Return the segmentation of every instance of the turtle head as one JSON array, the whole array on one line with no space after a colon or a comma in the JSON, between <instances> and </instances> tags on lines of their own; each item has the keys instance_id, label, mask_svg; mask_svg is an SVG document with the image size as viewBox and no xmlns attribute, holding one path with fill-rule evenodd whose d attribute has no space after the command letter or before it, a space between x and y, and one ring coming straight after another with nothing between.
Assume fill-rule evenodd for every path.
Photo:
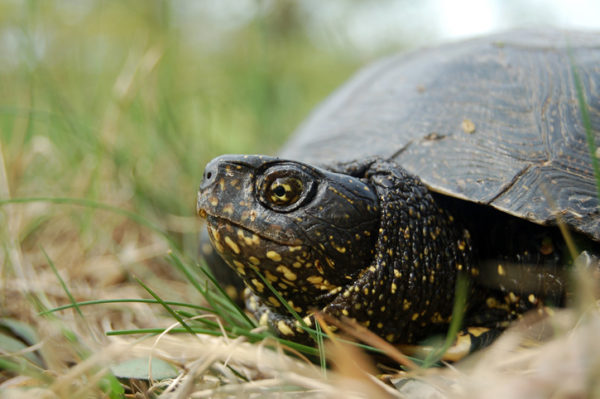
<instances>
[{"instance_id":1,"label":"turtle head","mask_svg":"<svg viewBox=\"0 0 600 399\"><path fill-rule=\"evenodd\" d=\"M238 155L224 155L213 160L206 166L198 197L197 207L199 215L207 219L207 228L212 244L224 261L235 270L253 292L274 307L280 307L279 303L257 274L261 274L300 312L305 312L311 308L320 308L330 298L352 282L373 257L373 249L380 221L378 199L373 189L360 179L297 162L264 156Z\"/></svg>"}]
</instances>

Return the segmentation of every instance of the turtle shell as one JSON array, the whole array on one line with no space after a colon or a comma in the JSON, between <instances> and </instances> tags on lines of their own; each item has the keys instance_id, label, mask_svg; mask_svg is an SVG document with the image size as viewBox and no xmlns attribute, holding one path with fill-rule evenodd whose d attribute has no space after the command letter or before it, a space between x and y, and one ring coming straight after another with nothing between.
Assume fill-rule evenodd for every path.
<instances>
[{"instance_id":1,"label":"turtle shell","mask_svg":"<svg viewBox=\"0 0 600 399\"><path fill-rule=\"evenodd\" d=\"M600 241L600 222L599 203L591 158L572 68L578 71L592 124L592 132L596 143L600 144L600 33L545 31L516 31L385 58L368 66L330 96L300 127L280 153L283 157L325 166L373 157L393 160L418 177L433 191L477 203L487 204L510 214L541 224L556 224L560 219L573 229Z\"/></svg>"}]
</instances>

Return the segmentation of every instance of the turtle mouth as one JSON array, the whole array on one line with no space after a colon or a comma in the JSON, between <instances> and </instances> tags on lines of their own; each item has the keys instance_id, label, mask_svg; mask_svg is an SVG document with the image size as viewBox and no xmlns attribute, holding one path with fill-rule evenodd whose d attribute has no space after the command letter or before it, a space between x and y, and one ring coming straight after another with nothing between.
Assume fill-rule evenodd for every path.
<instances>
[{"instance_id":1,"label":"turtle mouth","mask_svg":"<svg viewBox=\"0 0 600 399\"><path fill-rule=\"evenodd\" d=\"M223 229L229 226L243 232L246 236L255 241L258 239L252 236L258 237L259 241L264 240L277 245L286 246L292 246L303 245L298 239L291 241L280 239L275 239L274 237L256 230L251 229L244 224L221 215L217 216L209 213L204 209L200 209L198 212L199 216L205 219L209 228L218 229ZM236 239L239 238L240 233L236 233Z\"/></svg>"}]
</instances>

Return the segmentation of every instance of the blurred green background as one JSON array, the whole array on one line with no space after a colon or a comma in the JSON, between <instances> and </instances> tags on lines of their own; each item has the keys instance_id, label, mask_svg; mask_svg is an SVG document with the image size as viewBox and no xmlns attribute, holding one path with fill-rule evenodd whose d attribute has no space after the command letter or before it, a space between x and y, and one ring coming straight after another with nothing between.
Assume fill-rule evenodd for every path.
<instances>
[{"instance_id":1,"label":"blurred green background","mask_svg":"<svg viewBox=\"0 0 600 399\"><path fill-rule=\"evenodd\" d=\"M0 137L11 197L67 197L86 198L130 209L157 223L194 251L196 228L194 223L181 217L194 217L196 191L206 162L220 153L273 153L314 105L348 77L362 60L349 54L315 47L301 26L298 8L290 1L275 2L264 8L257 2L240 21L221 20L195 7L200 3L170 1L44 1L0 2L0 32L3 54L0 63ZM93 242L106 231L93 225L89 212L78 210L70 214ZM37 230L45 218L34 218L22 234ZM232 24L228 29L217 32L218 24Z\"/></svg>"}]
</instances>

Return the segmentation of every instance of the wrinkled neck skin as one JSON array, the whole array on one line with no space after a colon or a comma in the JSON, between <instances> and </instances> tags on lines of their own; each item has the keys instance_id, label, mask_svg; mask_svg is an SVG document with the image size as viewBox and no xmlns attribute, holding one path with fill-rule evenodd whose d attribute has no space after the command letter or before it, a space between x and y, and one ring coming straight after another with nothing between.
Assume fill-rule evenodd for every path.
<instances>
[{"instance_id":1,"label":"wrinkled neck skin","mask_svg":"<svg viewBox=\"0 0 600 399\"><path fill-rule=\"evenodd\" d=\"M416 178L411 176L394 163L377 160L364 163L353 163L339 166L336 170L359 178L370 186L377 194L379 202L380 221L372 257L356 275L337 292L329 297L324 307L300 314L308 325L314 327L314 319L309 315L319 310L334 316L354 319L388 341L394 343L413 343L433 332L445 329L450 321L454 299L454 289L459 273L475 274L477 270L471 267L471 246L469 232L456 225L452 216L438 206L426 187ZM251 293L247 298L247 306L263 324L268 324L285 338L304 342L307 338L299 323L280 308L275 308Z\"/></svg>"}]
</instances>

